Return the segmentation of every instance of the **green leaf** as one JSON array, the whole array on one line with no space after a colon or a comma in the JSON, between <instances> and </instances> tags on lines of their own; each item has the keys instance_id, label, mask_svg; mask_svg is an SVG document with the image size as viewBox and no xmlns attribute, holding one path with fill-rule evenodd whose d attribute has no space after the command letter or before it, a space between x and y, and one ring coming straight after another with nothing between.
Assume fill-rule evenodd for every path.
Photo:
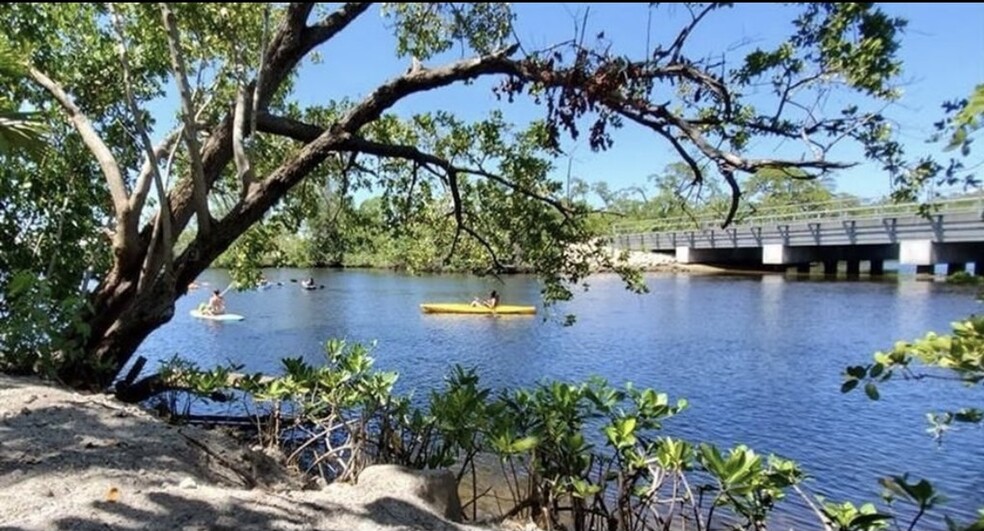
<instances>
[{"instance_id":1,"label":"green leaf","mask_svg":"<svg viewBox=\"0 0 984 531\"><path fill-rule=\"evenodd\" d=\"M869 382L865 386L865 392L869 399L874 400L879 400L880 396L877 387L874 383Z\"/></svg>"},{"instance_id":2,"label":"green leaf","mask_svg":"<svg viewBox=\"0 0 984 531\"><path fill-rule=\"evenodd\" d=\"M512 453L523 453L528 452L538 444L538 438L533 436L528 436L514 441L510 444L509 449Z\"/></svg>"}]
</instances>

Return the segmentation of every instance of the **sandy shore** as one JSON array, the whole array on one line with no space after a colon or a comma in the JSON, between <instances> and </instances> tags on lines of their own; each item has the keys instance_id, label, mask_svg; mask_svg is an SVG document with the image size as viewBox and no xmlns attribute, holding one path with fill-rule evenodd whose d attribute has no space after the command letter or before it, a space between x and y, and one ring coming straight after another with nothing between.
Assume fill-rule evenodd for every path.
<instances>
[{"instance_id":1,"label":"sandy shore","mask_svg":"<svg viewBox=\"0 0 984 531\"><path fill-rule=\"evenodd\" d=\"M476 527L452 523L440 517L432 505L405 491L338 484L313 489L308 481L288 472L264 454L245 449L221 432L165 424L138 407L121 403L105 395L85 395L41 383L38 379L0 376L0 531L29 530L138 530L272 529L283 530L409 530L522 529L520 525Z\"/></svg>"}]
</instances>

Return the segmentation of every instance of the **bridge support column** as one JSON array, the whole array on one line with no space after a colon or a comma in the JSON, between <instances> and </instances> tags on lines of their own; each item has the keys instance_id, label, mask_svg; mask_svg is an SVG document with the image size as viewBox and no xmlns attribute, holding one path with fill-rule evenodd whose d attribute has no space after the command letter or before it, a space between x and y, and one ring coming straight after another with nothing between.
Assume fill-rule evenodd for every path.
<instances>
[{"instance_id":1,"label":"bridge support column","mask_svg":"<svg viewBox=\"0 0 984 531\"><path fill-rule=\"evenodd\" d=\"M836 276L838 263L836 260L826 260L823 263L824 276Z\"/></svg>"},{"instance_id":2,"label":"bridge support column","mask_svg":"<svg viewBox=\"0 0 984 531\"><path fill-rule=\"evenodd\" d=\"M682 246L678 246L675 250L675 256L677 263L684 264L691 264L691 255L689 247Z\"/></svg>"},{"instance_id":3,"label":"bridge support column","mask_svg":"<svg viewBox=\"0 0 984 531\"><path fill-rule=\"evenodd\" d=\"M884 260L870 260L869 272L871 276L880 276L884 275Z\"/></svg>"},{"instance_id":4,"label":"bridge support column","mask_svg":"<svg viewBox=\"0 0 984 531\"><path fill-rule=\"evenodd\" d=\"M936 262L937 258L933 242L930 240L912 240L900 242L899 259L899 263L903 264L921 266L933 266Z\"/></svg>"},{"instance_id":5,"label":"bridge support column","mask_svg":"<svg viewBox=\"0 0 984 531\"><path fill-rule=\"evenodd\" d=\"M856 278L860 276L860 260L848 260L847 262L846 273L848 277L852 277Z\"/></svg>"},{"instance_id":6,"label":"bridge support column","mask_svg":"<svg viewBox=\"0 0 984 531\"><path fill-rule=\"evenodd\" d=\"M916 276L934 276L934 267L938 258L934 243L930 240L911 240L900 242L899 263L901 264L916 265Z\"/></svg>"},{"instance_id":7,"label":"bridge support column","mask_svg":"<svg viewBox=\"0 0 984 531\"><path fill-rule=\"evenodd\" d=\"M800 263L802 264L797 264L796 268L796 272L799 274L810 275L811 265L810 263Z\"/></svg>"},{"instance_id":8,"label":"bridge support column","mask_svg":"<svg viewBox=\"0 0 984 531\"><path fill-rule=\"evenodd\" d=\"M947 275L951 275L958 272L966 272L966 263L953 262L948 264L947 265Z\"/></svg>"},{"instance_id":9,"label":"bridge support column","mask_svg":"<svg viewBox=\"0 0 984 531\"><path fill-rule=\"evenodd\" d=\"M812 248L804 247L796 247L779 244L764 244L762 247L762 263L768 265L786 265L807 263L815 261L817 252Z\"/></svg>"}]
</instances>

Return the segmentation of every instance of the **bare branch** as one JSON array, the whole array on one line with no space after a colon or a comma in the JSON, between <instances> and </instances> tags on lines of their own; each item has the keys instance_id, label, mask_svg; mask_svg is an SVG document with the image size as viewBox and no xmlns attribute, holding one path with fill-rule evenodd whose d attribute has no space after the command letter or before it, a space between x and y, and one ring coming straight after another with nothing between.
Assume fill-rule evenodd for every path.
<instances>
[{"instance_id":1,"label":"bare branch","mask_svg":"<svg viewBox=\"0 0 984 531\"><path fill-rule=\"evenodd\" d=\"M207 196L208 192L202 160L202 154L197 137L197 126L194 120L195 113L183 56L180 46L180 36L174 14L170 9L167 3L161 3L162 18L167 31L172 63L172 68L178 87L182 104L182 118L184 122L183 134L189 153L189 160L191 164L193 187L192 193L198 220L198 228L201 234L208 234L210 230L211 217L208 209Z\"/></svg>"},{"instance_id":2,"label":"bare branch","mask_svg":"<svg viewBox=\"0 0 984 531\"><path fill-rule=\"evenodd\" d=\"M136 181L135 187L130 199L130 208L135 212L140 212L143 207L150 188L150 183L156 172L155 171L152 161L158 161L166 154L171 151L181 137L182 128L180 127L167 135L158 145L153 148L154 158L148 157L144 160L143 165Z\"/></svg>"},{"instance_id":3,"label":"bare branch","mask_svg":"<svg viewBox=\"0 0 984 531\"><path fill-rule=\"evenodd\" d=\"M128 196L121 169L116 159L105 143L95 130L91 123L61 86L35 67L31 66L28 71L32 79L51 94L68 115L70 121L80 135L86 146L95 157L100 166L107 183L113 202L119 224L123 225L124 220L129 216L129 207Z\"/></svg>"},{"instance_id":4,"label":"bare branch","mask_svg":"<svg viewBox=\"0 0 984 531\"><path fill-rule=\"evenodd\" d=\"M787 80L787 84L781 95L777 109L773 116L772 121L776 123L782 115L785 105L789 102L794 91L801 87L819 79L829 74L829 72L822 70L814 75L805 77L795 82L791 82L792 77L792 73L787 70L786 74Z\"/></svg>"},{"instance_id":5,"label":"bare branch","mask_svg":"<svg viewBox=\"0 0 984 531\"><path fill-rule=\"evenodd\" d=\"M821 512L817 506L795 482L792 487L795 491L814 513L817 517L823 526L823 531L834 531L829 522L829 519Z\"/></svg>"},{"instance_id":6,"label":"bare branch","mask_svg":"<svg viewBox=\"0 0 984 531\"><path fill-rule=\"evenodd\" d=\"M456 232L449 252L445 259L446 262L454 254L459 240L460 234L464 227L463 206L458 185L457 176L457 172L452 169L447 175L447 181L451 192L453 204L453 212L456 225ZM496 256L492 252L493 257Z\"/></svg>"},{"instance_id":7,"label":"bare branch","mask_svg":"<svg viewBox=\"0 0 984 531\"><path fill-rule=\"evenodd\" d=\"M324 128L289 118L270 114L261 110L257 117L257 131L286 137L305 143L313 141L326 131Z\"/></svg>"},{"instance_id":8,"label":"bare branch","mask_svg":"<svg viewBox=\"0 0 984 531\"><path fill-rule=\"evenodd\" d=\"M662 128L652 129L669 141L674 148L691 170L693 174L692 184L695 184L703 182L703 173L696 161L678 140L669 132Z\"/></svg>"},{"instance_id":9,"label":"bare branch","mask_svg":"<svg viewBox=\"0 0 984 531\"><path fill-rule=\"evenodd\" d=\"M677 62L682 54L682 49L687 39L694 29L707 14L720 6L714 3L710 3L697 15L692 17L692 22L682 29L675 40L667 50L658 52L660 57L665 57L672 54L671 62Z\"/></svg>"},{"instance_id":10,"label":"bare branch","mask_svg":"<svg viewBox=\"0 0 984 531\"><path fill-rule=\"evenodd\" d=\"M164 169L165 181L164 186L166 190L169 187L172 167L174 159L176 155L179 145L176 141L172 145L167 158ZM180 136L181 132L179 131L175 133Z\"/></svg>"},{"instance_id":11,"label":"bare branch","mask_svg":"<svg viewBox=\"0 0 984 531\"><path fill-rule=\"evenodd\" d=\"M732 105L731 96L725 84L707 72L690 64L680 63L675 63L659 69L656 71L656 77L682 77L704 86L716 94L724 106L724 116L731 116L732 112Z\"/></svg>"},{"instance_id":12,"label":"bare branch","mask_svg":"<svg viewBox=\"0 0 984 531\"><path fill-rule=\"evenodd\" d=\"M270 2L264 4L263 25L261 36L259 66L257 72L257 77L252 96L252 102L248 135L254 134L256 130L256 118L259 108L259 87L263 86L263 72L265 68L266 56L266 51L268 43L269 22L270 14Z\"/></svg>"},{"instance_id":13,"label":"bare branch","mask_svg":"<svg viewBox=\"0 0 984 531\"><path fill-rule=\"evenodd\" d=\"M161 203L151 241L144 258L141 274L138 281L137 292L143 293L156 275L162 261L165 275L170 276L172 261L172 238L171 215L159 168L158 156L151 141L143 120L143 114L137 105L133 92L127 43L122 19L111 3L107 7L111 15L111 20L119 41L119 52L123 75L125 97L147 159L145 166L153 177ZM138 184L138 191L132 196L133 203L142 206L146 191L140 189ZM159 255L156 246L163 237L163 245ZM141 176L140 180L147 180Z\"/></svg>"},{"instance_id":14,"label":"bare branch","mask_svg":"<svg viewBox=\"0 0 984 531\"><path fill-rule=\"evenodd\" d=\"M420 70L408 73L384 83L371 93L358 105L347 113L339 122L345 125L347 130L353 131L376 119L387 109L402 99L412 94L432 90L457 82L476 78L482 75L498 73L514 73L517 63L507 59L517 50L516 44L507 48L485 55L457 61L438 68Z\"/></svg>"},{"instance_id":15,"label":"bare branch","mask_svg":"<svg viewBox=\"0 0 984 531\"><path fill-rule=\"evenodd\" d=\"M248 105L247 100L247 92L246 88L241 86L237 91L236 102L234 114L232 137L234 158L237 174L241 182L241 195L244 196L249 192L250 185L255 179L254 173L247 155L244 144L244 130L247 125L246 114Z\"/></svg>"},{"instance_id":16,"label":"bare branch","mask_svg":"<svg viewBox=\"0 0 984 531\"><path fill-rule=\"evenodd\" d=\"M736 180L732 169L728 167L723 167L719 165L719 172L723 175L731 190L731 202L725 219L720 228L726 228L732 221L738 209L741 195L741 190Z\"/></svg>"}]
</instances>

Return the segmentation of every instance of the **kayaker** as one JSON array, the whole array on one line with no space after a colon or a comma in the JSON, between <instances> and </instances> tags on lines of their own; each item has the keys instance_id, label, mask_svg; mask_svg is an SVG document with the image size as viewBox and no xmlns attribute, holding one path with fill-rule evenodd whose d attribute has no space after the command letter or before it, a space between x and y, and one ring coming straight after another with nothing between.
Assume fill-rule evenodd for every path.
<instances>
[{"instance_id":1,"label":"kayaker","mask_svg":"<svg viewBox=\"0 0 984 531\"><path fill-rule=\"evenodd\" d=\"M476 306L483 305L489 308L494 309L498 306L500 301L499 294L494 289L490 294L489 298L485 300L481 300L476 297L471 303L471 306Z\"/></svg>"}]
</instances>

